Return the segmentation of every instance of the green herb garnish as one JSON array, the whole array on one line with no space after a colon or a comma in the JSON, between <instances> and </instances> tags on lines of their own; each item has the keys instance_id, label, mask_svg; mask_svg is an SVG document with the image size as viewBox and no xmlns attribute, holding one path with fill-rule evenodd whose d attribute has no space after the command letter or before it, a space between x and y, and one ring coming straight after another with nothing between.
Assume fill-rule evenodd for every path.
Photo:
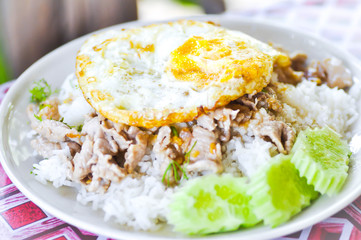
<instances>
[{"instance_id":1,"label":"green herb garnish","mask_svg":"<svg viewBox=\"0 0 361 240\"><path fill-rule=\"evenodd\" d=\"M73 127L69 125L65 122L64 121L64 117L63 117L58 121L62 123L70 128L71 128Z\"/></svg>"},{"instance_id":2,"label":"green herb garnish","mask_svg":"<svg viewBox=\"0 0 361 240\"><path fill-rule=\"evenodd\" d=\"M75 129L79 132L81 132L83 127L83 124L82 124L78 126L71 126L68 124L64 122L64 117L60 119L59 122L61 122L70 128L74 128Z\"/></svg>"},{"instance_id":3,"label":"green herb garnish","mask_svg":"<svg viewBox=\"0 0 361 240\"><path fill-rule=\"evenodd\" d=\"M185 170L184 169L179 163L173 160L172 160L167 167L164 173L162 179L162 181L163 183L167 176L167 186L169 186L169 179L170 175L169 171L173 168L175 181L178 182L181 180L181 179L178 174L177 170L178 168L181 172L182 171L184 178L188 180L188 177ZM195 141L190 150L184 155L185 159L185 163L186 165L189 164L190 155L197 142L198 141ZM171 126L171 128L173 135L178 137L178 133L175 127L173 126Z\"/></svg>"},{"instance_id":4,"label":"green herb garnish","mask_svg":"<svg viewBox=\"0 0 361 240\"><path fill-rule=\"evenodd\" d=\"M39 111L40 111L46 107L51 108L52 108L52 105L48 104L40 104L39 107Z\"/></svg>"},{"instance_id":5,"label":"green herb garnish","mask_svg":"<svg viewBox=\"0 0 361 240\"><path fill-rule=\"evenodd\" d=\"M169 186L170 179L170 170L173 169L175 182L179 182L181 179L181 178L178 174L178 173L177 169L181 170L183 174L184 178L188 180L188 177L185 171L180 165L179 163L173 160L172 160L167 167L164 173L162 179L162 181L163 183L167 176L167 186Z\"/></svg>"},{"instance_id":6,"label":"green herb garnish","mask_svg":"<svg viewBox=\"0 0 361 240\"><path fill-rule=\"evenodd\" d=\"M77 125L76 129L79 133L80 132L82 131L83 125L82 124L78 126Z\"/></svg>"},{"instance_id":7,"label":"green herb garnish","mask_svg":"<svg viewBox=\"0 0 361 240\"><path fill-rule=\"evenodd\" d=\"M37 120L42 121L42 120L41 116L39 116L35 114L34 115L34 116Z\"/></svg>"},{"instance_id":8,"label":"green herb garnish","mask_svg":"<svg viewBox=\"0 0 361 240\"><path fill-rule=\"evenodd\" d=\"M186 180L187 179L188 181L188 177L184 169L184 168L181 167L178 162L174 161L174 163L178 168L179 169L181 170Z\"/></svg>"},{"instance_id":9,"label":"green herb garnish","mask_svg":"<svg viewBox=\"0 0 361 240\"><path fill-rule=\"evenodd\" d=\"M172 162L172 163L174 175L175 181L178 182L178 173L177 168L175 164L175 161Z\"/></svg>"},{"instance_id":10,"label":"green herb garnish","mask_svg":"<svg viewBox=\"0 0 361 240\"><path fill-rule=\"evenodd\" d=\"M30 170L30 174L34 174L36 176L38 175L33 173L35 172L31 171ZM34 166L33 169L36 169Z\"/></svg>"},{"instance_id":11,"label":"green herb garnish","mask_svg":"<svg viewBox=\"0 0 361 240\"><path fill-rule=\"evenodd\" d=\"M162 181L163 183L167 175L167 185L169 185L169 174L170 176L169 170L171 169L173 162L174 161L170 162L165 171L162 177Z\"/></svg>"},{"instance_id":12,"label":"green herb garnish","mask_svg":"<svg viewBox=\"0 0 361 240\"><path fill-rule=\"evenodd\" d=\"M49 84L43 79L40 80L34 83L35 86L30 90L28 91L32 94L31 98L31 102L35 103L39 103L46 100L49 96L53 93Z\"/></svg>"},{"instance_id":13,"label":"green herb garnish","mask_svg":"<svg viewBox=\"0 0 361 240\"><path fill-rule=\"evenodd\" d=\"M179 137L179 134L177 130L174 126L170 126L173 136Z\"/></svg>"},{"instance_id":14,"label":"green herb garnish","mask_svg":"<svg viewBox=\"0 0 361 240\"><path fill-rule=\"evenodd\" d=\"M185 6L195 6L200 4L198 0L173 0L176 2L181 4Z\"/></svg>"},{"instance_id":15,"label":"green herb garnish","mask_svg":"<svg viewBox=\"0 0 361 240\"><path fill-rule=\"evenodd\" d=\"M185 156L186 164L188 164L190 159L190 155L197 142L198 141L195 141L191 148L188 152L186 152L184 156Z\"/></svg>"}]
</instances>

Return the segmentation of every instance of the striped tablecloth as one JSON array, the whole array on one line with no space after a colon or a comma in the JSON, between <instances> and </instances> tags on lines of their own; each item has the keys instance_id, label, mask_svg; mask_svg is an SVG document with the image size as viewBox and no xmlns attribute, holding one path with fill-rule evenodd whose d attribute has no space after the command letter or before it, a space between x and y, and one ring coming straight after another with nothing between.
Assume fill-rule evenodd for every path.
<instances>
[{"instance_id":1,"label":"striped tablecloth","mask_svg":"<svg viewBox=\"0 0 361 240\"><path fill-rule=\"evenodd\" d=\"M318 34L337 43L357 56L361 59L361 1L355 0L298 0L294 1L287 0L283 1L277 1L276 5L267 4L267 8L250 8L241 10L237 9L229 9L226 14L233 15L239 15L262 19L271 19ZM96 235L80 229L54 217L37 206L24 196L12 183L0 165L0 239L35 239L39 240L44 239L60 240L91 239L108 239L105 237ZM294 239L322 239L326 240L333 239L339 239L343 240L350 239L356 240L361 239L361 196L357 200L344 209L333 216L317 224L285 237L279 238L279 240ZM12 82L0 85L0 103L12 83Z\"/></svg>"}]
</instances>

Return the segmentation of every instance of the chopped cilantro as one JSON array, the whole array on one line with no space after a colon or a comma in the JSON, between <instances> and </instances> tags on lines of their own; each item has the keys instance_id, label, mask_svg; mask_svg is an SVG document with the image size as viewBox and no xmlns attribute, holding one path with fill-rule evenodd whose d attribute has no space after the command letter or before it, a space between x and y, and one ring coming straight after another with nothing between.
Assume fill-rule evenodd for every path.
<instances>
[{"instance_id":1,"label":"chopped cilantro","mask_svg":"<svg viewBox=\"0 0 361 240\"><path fill-rule=\"evenodd\" d=\"M38 175L33 173L35 172L31 171L30 170L30 174L34 174L36 176ZM33 169L36 169L34 166Z\"/></svg>"},{"instance_id":2,"label":"chopped cilantro","mask_svg":"<svg viewBox=\"0 0 361 240\"><path fill-rule=\"evenodd\" d=\"M42 120L41 116L39 116L35 114L34 115L34 116L37 120L42 121Z\"/></svg>"},{"instance_id":3,"label":"chopped cilantro","mask_svg":"<svg viewBox=\"0 0 361 240\"><path fill-rule=\"evenodd\" d=\"M53 106L49 104L40 104L39 107L39 111L40 111L46 107L50 108Z\"/></svg>"},{"instance_id":4,"label":"chopped cilantro","mask_svg":"<svg viewBox=\"0 0 361 240\"><path fill-rule=\"evenodd\" d=\"M82 124L78 126L77 125L76 129L79 133L80 132L82 131L83 125Z\"/></svg>"},{"instance_id":5,"label":"chopped cilantro","mask_svg":"<svg viewBox=\"0 0 361 240\"><path fill-rule=\"evenodd\" d=\"M64 121L64 117L63 117L58 121L69 127L70 128L72 128L72 126L71 126L65 122Z\"/></svg>"},{"instance_id":6,"label":"chopped cilantro","mask_svg":"<svg viewBox=\"0 0 361 240\"><path fill-rule=\"evenodd\" d=\"M40 80L34 83L35 86L30 90L28 91L32 94L31 98L31 102L35 103L39 103L46 100L49 96L53 93L49 84L43 79Z\"/></svg>"},{"instance_id":7,"label":"chopped cilantro","mask_svg":"<svg viewBox=\"0 0 361 240\"><path fill-rule=\"evenodd\" d=\"M177 130L174 126L170 126L173 136L179 137L179 134Z\"/></svg>"},{"instance_id":8,"label":"chopped cilantro","mask_svg":"<svg viewBox=\"0 0 361 240\"><path fill-rule=\"evenodd\" d=\"M82 124L78 126L71 126L68 124L64 122L64 118L63 117L58 121L61 122L70 128L74 128L75 129L79 132L81 132L83 127L83 124Z\"/></svg>"}]
</instances>

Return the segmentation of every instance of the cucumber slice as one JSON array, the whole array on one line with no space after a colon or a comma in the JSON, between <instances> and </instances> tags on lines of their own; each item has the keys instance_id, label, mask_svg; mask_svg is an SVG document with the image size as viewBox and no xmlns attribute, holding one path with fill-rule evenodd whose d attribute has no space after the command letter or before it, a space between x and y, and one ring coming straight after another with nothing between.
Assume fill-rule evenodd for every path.
<instances>
[{"instance_id":1,"label":"cucumber slice","mask_svg":"<svg viewBox=\"0 0 361 240\"><path fill-rule=\"evenodd\" d=\"M174 225L176 231L188 234L205 234L236 230L241 226L246 227L252 226L260 221L255 215L249 205L250 197L246 193L246 179L225 175L220 176L214 175L208 175L189 181L174 194L172 201L169 207L170 211L168 215L168 222Z\"/></svg>"},{"instance_id":2,"label":"cucumber slice","mask_svg":"<svg viewBox=\"0 0 361 240\"><path fill-rule=\"evenodd\" d=\"M317 198L318 194L311 185L308 185L305 178L299 176L298 170L295 167L290 160L290 156L279 154L272 159L267 165L257 171L251 180L247 194L252 195L251 204L257 217L263 219L265 224L270 226L275 227L291 218L292 216L301 211L302 208L308 206L311 200Z\"/></svg>"},{"instance_id":3,"label":"cucumber slice","mask_svg":"<svg viewBox=\"0 0 361 240\"><path fill-rule=\"evenodd\" d=\"M343 185L348 175L348 165L351 152L346 142L342 140L338 134L328 127L325 127L321 129L317 128L313 130L308 129L299 133L291 153L293 156L291 160L299 171L301 176L306 177L308 184L312 184L315 188L318 191L322 194L333 195L339 192Z\"/></svg>"}]
</instances>

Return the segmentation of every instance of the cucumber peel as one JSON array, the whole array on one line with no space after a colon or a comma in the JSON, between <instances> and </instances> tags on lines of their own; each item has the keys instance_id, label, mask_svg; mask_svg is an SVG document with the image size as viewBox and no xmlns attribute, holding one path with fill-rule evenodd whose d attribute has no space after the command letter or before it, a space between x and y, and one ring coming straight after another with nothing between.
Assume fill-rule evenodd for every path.
<instances>
[{"instance_id":1,"label":"cucumber peel","mask_svg":"<svg viewBox=\"0 0 361 240\"><path fill-rule=\"evenodd\" d=\"M324 127L321 129L317 128L312 130L310 129L300 132L292 149L291 153L293 156L291 161L299 171L301 176L307 177L307 183L314 186L316 190L322 194L326 194L330 196L334 195L340 191L348 175L348 165L351 152L346 142L340 139L340 135L328 127Z\"/></svg>"},{"instance_id":2,"label":"cucumber peel","mask_svg":"<svg viewBox=\"0 0 361 240\"><path fill-rule=\"evenodd\" d=\"M224 175L220 176L214 175L209 175L188 181L179 191L174 194L172 201L169 207L168 221L175 226L174 230L180 232L192 235L195 234L206 234L218 232L231 231L238 229L240 227L250 227L261 221L257 218L249 204L251 197L247 195L246 191L247 187L245 178L234 177L230 175Z\"/></svg>"},{"instance_id":3,"label":"cucumber peel","mask_svg":"<svg viewBox=\"0 0 361 240\"><path fill-rule=\"evenodd\" d=\"M247 193L252 196L251 204L257 217L263 219L265 224L274 227L290 219L294 215L301 211L306 206L310 205L310 201L318 197L318 193L314 190L313 186L307 184L307 182L305 178L299 176L298 170L295 167L290 160L290 156L279 154L272 159L267 165L260 169L253 177L250 182Z\"/></svg>"}]
</instances>

